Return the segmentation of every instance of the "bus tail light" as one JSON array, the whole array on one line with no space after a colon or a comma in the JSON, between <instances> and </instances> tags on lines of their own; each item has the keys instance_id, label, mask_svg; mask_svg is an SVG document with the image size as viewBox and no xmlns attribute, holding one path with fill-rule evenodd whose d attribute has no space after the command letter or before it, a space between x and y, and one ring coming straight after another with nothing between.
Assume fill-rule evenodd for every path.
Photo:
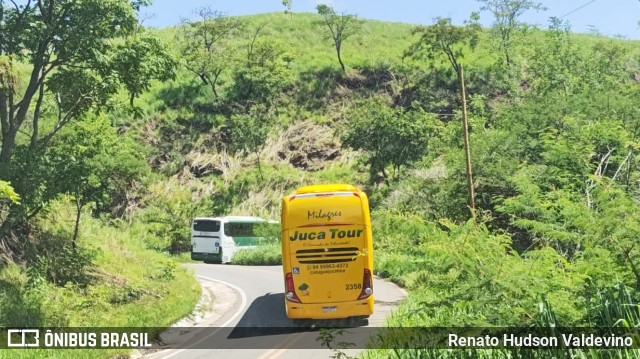
<instances>
[{"instance_id":1,"label":"bus tail light","mask_svg":"<svg viewBox=\"0 0 640 359\"><path fill-rule=\"evenodd\" d=\"M365 268L364 270L363 283L363 288L358 298L358 300L366 299L367 298L373 293L373 287L372 276L370 270Z\"/></svg>"},{"instance_id":2,"label":"bus tail light","mask_svg":"<svg viewBox=\"0 0 640 359\"><path fill-rule=\"evenodd\" d=\"M301 303L300 299L296 296L292 273L290 272L286 274L286 291L285 295L286 299L292 302Z\"/></svg>"}]
</instances>

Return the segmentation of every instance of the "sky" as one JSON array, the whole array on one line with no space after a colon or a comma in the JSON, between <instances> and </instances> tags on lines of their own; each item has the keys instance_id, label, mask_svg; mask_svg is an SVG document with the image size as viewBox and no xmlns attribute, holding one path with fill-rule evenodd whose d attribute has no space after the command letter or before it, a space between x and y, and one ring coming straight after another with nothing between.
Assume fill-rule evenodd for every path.
<instances>
[{"instance_id":1,"label":"sky","mask_svg":"<svg viewBox=\"0 0 640 359\"><path fill-rule=\"evenodd\" d=\"M620 36L630 39L640 39L640 29L637 24L640 19L640 0L537 0L548 9L542 12L531 11L522 16L521 20L530 24L535 24L543 28L547 28L549 16L559 17L570 23L572 31L580 33L591 33L595 31L605 36ZM462 24L472 11L479 11L480 3L475 0L396 0L392 1L372 0L292 0L292 12L315 12L315 6L319 3L329 4L338 12L356 13L360 18L428 25L432 23L435 17L449 17L457 24ZM141 17L144 25L160 28L179 24L182 19L194 18L193 11L198 8L207 6L231 16L285 11L281 0L153 0L153 5L142 10ZM491 26L493 16L485 11L481 16L480 22L485 26Z\"/></svg>"}]
</instances>

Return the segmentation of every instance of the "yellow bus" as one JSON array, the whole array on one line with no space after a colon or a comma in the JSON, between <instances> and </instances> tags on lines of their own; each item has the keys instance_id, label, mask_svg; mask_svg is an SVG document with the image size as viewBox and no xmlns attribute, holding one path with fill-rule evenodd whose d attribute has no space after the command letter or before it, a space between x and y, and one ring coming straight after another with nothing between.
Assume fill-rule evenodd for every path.
<instances>
[{"instance_id":1,"label":"yellow bus","mask_svg":"<svg viewBox=\"0 0 640 359\"><path fill-rule=\"evenodd\" d=\"M285 301L287 317L293 319L311 319L366 318L372 314L374 309L373 288L373 248L368 199L365 193L351 185L341 184L306 186L283 198L281 222L282 228L282 259L285 284Z\"/></svg>"}]
</instances>

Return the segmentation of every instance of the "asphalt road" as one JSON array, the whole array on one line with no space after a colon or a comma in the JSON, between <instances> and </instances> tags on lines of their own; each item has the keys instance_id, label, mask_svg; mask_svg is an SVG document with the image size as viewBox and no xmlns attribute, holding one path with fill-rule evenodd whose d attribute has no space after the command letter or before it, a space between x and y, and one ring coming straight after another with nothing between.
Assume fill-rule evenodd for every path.
<instances>
[{"instance_id":1,"label":"asphalt road","mask_svg":"<svg viewBox=\"0 0 640 359\"><path fill-rule=\"evenodd\" d=\"M320 332L313 328L315 321L310 327L296 328L292 321L285 316L282 266L248 266L201 264L189 264L203 288L213 294L214 299L203 317L196 320L194 329L168 335L165 342L172 347L182 349L169 349L148 353L143 357L152 359L167 358L177 359L182 358L279 359L303 359L329 358L333 353L327 349L307 349L320 347L316 339ZM406 296L406 292L395 285L376 277L374 277L374 296L375 306L374 313L369 319L368 323L349 324L349 337L340 337L340 341L358 342L357 338L366 338L374 328L382 326L386 317ZM343 321L320 322L319 326L341 326L347 324ZM344 352L351 356L357 353L357 349L349 349Z\"/></svg>"}]
</instances>

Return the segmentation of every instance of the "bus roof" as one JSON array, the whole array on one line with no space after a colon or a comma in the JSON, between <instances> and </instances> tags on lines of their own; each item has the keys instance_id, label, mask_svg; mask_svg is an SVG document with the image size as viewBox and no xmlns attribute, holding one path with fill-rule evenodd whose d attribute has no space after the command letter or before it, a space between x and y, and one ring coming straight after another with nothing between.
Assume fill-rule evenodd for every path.
<instances>
[{"instance_id":1,"label":"bus roof","mask_svg":"<svg viewBox=\"0 0 640 359\"><path fill-rule=\"evenodd\" d=\"M298 189L294 194L317 193L344 192L350 191L358 193L359 189L352 185L346 184L322 184L320 185L315 185L305 186Z\"/></svg>"},{"instance_id":2,"label":"bus roof","mask_svg":"<svg viewBox=\"0 0 640 359\"><path fill-rule=\"evenodd\" d=\"M248 222L261 222L276 223L280 223L273 220L266 220L262 218L251 216L224 216L220 217L197 217L193 220L217 220L223 222L237 221Z\"/></svg>"}]
</instances>

